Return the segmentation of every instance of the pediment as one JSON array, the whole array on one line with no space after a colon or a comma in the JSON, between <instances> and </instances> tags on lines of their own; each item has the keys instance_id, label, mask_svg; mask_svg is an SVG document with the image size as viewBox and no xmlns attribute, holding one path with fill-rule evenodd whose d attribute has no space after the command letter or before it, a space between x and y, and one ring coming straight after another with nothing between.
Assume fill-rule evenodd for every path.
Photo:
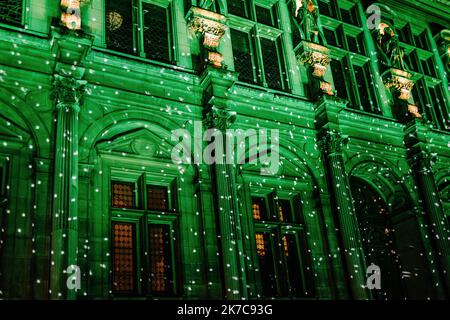
<instances>
[{"instance_id":1,"label":"pediment","mask_svg":"<svg viewBox=\"0 0 450 320\"><path fill-rule=\"evenodd\" d=\"M123 134L99 141L96 146L97 150L103 152L119 153L124 154L144 156L149 157L170 158L172 147L166 140L146 129L142 129L140 130Z\"/></svg>"}]
</instances>

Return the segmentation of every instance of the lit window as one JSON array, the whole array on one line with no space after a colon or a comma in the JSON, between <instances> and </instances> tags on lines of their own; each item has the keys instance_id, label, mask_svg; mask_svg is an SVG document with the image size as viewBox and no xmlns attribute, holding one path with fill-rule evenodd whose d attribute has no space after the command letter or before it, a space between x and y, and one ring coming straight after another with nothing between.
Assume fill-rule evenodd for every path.
<instances>
[{"instance_id":1,"label":"lit window","mask_svg":"<svg viewBox=\"0 0 450 320\"><path fill-rule=\"evenodd\" d=\"M119 208L136 208L135 191L135 184L126 182L112 181L112 207Z\"/></svg>"},{"instance_id":2,"label":"lit window","mask_svg":"<svg viewBox=\"0 0 450 320\"><path fill-rule=\"evenodd\" d=\"M147 188L147 196L148 208L149 210L160 211L168 211L169 207L168 191L167 187L159 186L148 185Z\"/></svg>"},{"instance_id":3,"label":"lit window","mask_svg":"<svg viewBox=\"0 0 450 320\"><path fill-rule=\"evenodd\" d=\"M132 293L136 291L135 276L135 226L130 223L124 223L114 222L112 225L112 244L113 286L113 292L118 293Z\"/></svg>"}]
</instances>

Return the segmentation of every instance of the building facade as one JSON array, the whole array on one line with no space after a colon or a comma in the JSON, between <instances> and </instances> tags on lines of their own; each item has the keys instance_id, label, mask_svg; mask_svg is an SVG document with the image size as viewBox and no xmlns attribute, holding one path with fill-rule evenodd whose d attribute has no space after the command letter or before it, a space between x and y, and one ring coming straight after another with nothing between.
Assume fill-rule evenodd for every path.
<instances>
[{"instance_id":1,"label":"building facade","mask_svg":"<svg viewBox=\"0 0 450 320\"><path fill-rule=\"evenodd\" d=\"M450 30L448 1L431 1L287 0L185 1L179 0L1 0L0 11L0 299L444 299L450 296L450 103L449 86ZM202 136L206 129L214 129L214 140L230 137L226 129L257 133L257 140L243 138L245 162L173 161L180 139L194 147L183 149L195 157L204 150L217 157L217 151L206 148L213 137ZM278 158L277 170L268 172L264 154ZM174 140L174 132L185 132Z\"/></svg>"}]
</instances>

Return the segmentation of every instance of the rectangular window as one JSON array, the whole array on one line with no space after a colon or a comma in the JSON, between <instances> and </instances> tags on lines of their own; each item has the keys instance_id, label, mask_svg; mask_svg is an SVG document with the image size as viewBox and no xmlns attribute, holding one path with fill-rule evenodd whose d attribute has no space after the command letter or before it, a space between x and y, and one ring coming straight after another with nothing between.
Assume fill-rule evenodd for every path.
<instances>
[{"instance_id":1,"label":"rectangular window","mask_svg":"<svg viewBox=\"0 0 450 320\"><path fill-rule=\"evenodd\" d=\"M1 0L0 5L0 23L3 23L15 25L22 25L23 4L23 0Z\"/></svg>"},{"instance_id":2,"label":"rectangular window","mask_svg":"<svg viewBox=\"0 0 450 320\"><path fill-rule=\"evenodd\" d=\"M256 220L267 220L268 212L267 208L266 199L263 197L252 197L252 208L253 218Z\"/></svg>"},{"instance_id":3,"label":"rectangular window","mask_svg":"<svg viewBox=\"0 0 450 320\"><path fill-rule=\"evenodd\" d=\"M407 65L412 71L419 72L419 69L417 60L417 52L414 50L407 55L405 55L405 60Z\"/></svg>"},{"instance_id":4,"label":"rectangular window","mask_svg":"<svg viewBox=\"0 0 450 320\"><path fill-rule=\"evenodd\" d=\"M343 99L348 100L347 88L346 79L344 71L345 67L343 65L343 61L332 59L330 65L331 69L333 78L334 86L338 97Z\"/></svg>"},{"instance_id":5,"label":"rectangular window","mask_svg":"<svg viewBox=\"0 0 450 320\"><path fill-rule=\"evenodd\" d=\"M430 50L429 47L427 36L427 32L425 29L422 33L414 35L414 38L416 46L422 49L426 50Z\"/></svg>"},{"instance_id":6,"label":"rectangular window","mask_svg":"<svg viewBox=\"0 0 450 320\"><path fill-rule=\"evenodd\" d=\"M343 7L340 11L341 13L342 21L356 26L360 26L359 19L358 20L357 6L355 5L350 9L343 9Z\"/></svg>"},{"instance_id":7,"label":"rectangular window","mask_svg":"<svg viewBox=\"0 0 450 320\"><path fill-rule=\"evenodd\" d=\"M149 3L143 2L142 4L144 25L143 30L144 50L147 58L158 61L171 63L171 40L172 38L170 32L170 18L168 9Z\"/></svg>"},{"instance_id":8,"label":"rectangular window","mask_svg":"<svg viewBox=\"0 0 450 320\"><path fill-rule=\"evenodd\" d=\"M433 121L437 127L443 130L450 130L450 116L446 109L444 98L442 94L441 88L439 85L434 87L428 87L431 99L430 104L434 111L434 117Z\"/></svg>"},{"instance_id":9,"label":"rectangular window","mask_svg":"<svg viewBox=\"0 0 450 320\"><path fill-rule=\"evenodd\" d=\"M275 5L270 8L268 8L256 5L255 8L257 20L260 23L270 26L277 27L277 18L275 10Z\"/></svg>"},{"instance_id":10,"label":"rectangular window","mask_svg":"<svg viewBox=\"0 0 450 320\"><path fill-rule=\"evenodd\" d=\"M355 37L354 37L350 35L347 35L346 39L347 37L348 50L352 52L357 53L364 55L365 55L364 43L363 39L363 35L362 33Z\"/></svg>"},{"instance_id":11,"label":"rectangular window","mask_svg":"<svg viewBox=\"0 0 450 320\"><path fill-rule=\"evenodd\" d=\"M135 187L136 189L135 183L129 182L112 181L112 207L117 208L136 208L136 192Z\"/></svg>"},{"instance_id":12,"label":"rectangular window","mask_svg":"<svg viewBox=\"0 0 450 320\"><path fill-rule=\"evenodd\" d=\"M366 63L363 67L355 65L353 67L360 99L360 105L363 111L376 113L380 113L379 109L376 102L376 98L372 76L368 69L368 64Z\"/></svg>"},{"instance_id":13,"label":"rectangular window","mask_svg":"<svg viewBox=\"0 0 450 320\"><path fill-rule=\"evenodd\" d=\"M170 226L163 224L150 224L149 229L150 264L150 274L151 292L155 295L169 295L173 293L173 272L172 267L171 244Z\"/></svg>"},{"instance_id":14,"label":"rectangular window","mask_svg":"<svg viewBox=\"0 0 450 320\"><path fill-rule=\"evenodd\" d=\"M168 63L174 63L170 15L170 11L168 7L164 7L144 1L138 0L134 7L132 0L115 1L111 0L105 1L105 22L106 42L107 48L121 52L136 55L157 61ZM138 10L142 7L142 13Z\"/></svg>"},{"instance_id":15,"label":"rectangular window","mask_svg":"<svg viewBox=\"0 0 450 320\"><path fill-rule=\"evenodd\" d=\"M281 222L292 222L294 221L293 216L293 214L290 200L284 199L279 199L278 202L279 214L279 218Z\"/></svg>"},{"instance_id":16,"label":"rectangular window","mask_svg":"<svg viewBox=\"0 0 450 320\"><path fill-rule=\"evenodd\" d=\"M135 265L136 261L135 234L135 225L131 223L113 222L112 225L112 283L113 281L112 288L114 293L132 293L136 292L136 275L135 273L136 269Z\"/></svg>"},{"instance_id":17,"label":"rectangular window","mask_svg":"<svg viewBox=\"0 0 450 320\"><path fill-rule=\"evenodd\" d=\"M247 0L228 0L227 3L228 9L228 13L246 18L250 18L250 8L249 4Z\"/></svg>"},{"instance_id":18,"label":"rectangular window","mask_svg":"<svg viewBox=\"0 0 450 320\"><path fill-rule=\"evenodd\" d=\"M252 47L249 34L237 30L231 29L231 36L233 51L235 69L239 74L239 80L244 82L251 83L256 83L256 73L255 75L256 67Z\"/></svg>"},{"instance_id":19,"label":"rectangular window","mask_svg":"<svg viewBox=\"0 0 450 320\"><path fill-rule=\"evenodd\" d=\"M162 211L164 212L169 210L169 207L168 188L163 186L158 186L148 185L147 188L147 198L148 208L149 210L158 211Z\"/></svg>"},{"instance_id":20,"label":"rectangular window","mask_svg":"<svg viewBox=\"0 0 450 320\"><path fill-rule=\"evenodd\" d=\"M264 74L267 85L270 88L278 90L282 90L285 89L285 84L284 80L286 76L283 57L280 48L280 43L277 41L273 41L265 38L261 38L261 46L262 58L264 66Z\"/></svg>"},{"instance_id":21,"label":"rectangular window","mask_svg":"<svg viewBox=\"0 0 450 320\"><path fill-rule=\"evenodd\" d=\"M399 37L400 41L408 44L412 44L412 35L411 28L409 24L406 24L404 27L398 30Z\"/></svg>"},{"instance_id":22,"label":"rectangular window","mask_svg":"<svg viewBox=\"0 0 450 320\"><path fill-rule=\"evenodd\" d=\"M318 3L319 11L321 15L325 15L334 18L336 18L336 9L334 4L334 0L328 1L322 0L318 0Z\"/></svg>"},{"instance_id":23,"label":"rectangular window","mask_svg":"<svg viewBox=\"0 0 450 320\"><path fill-rule=\"evenodd\" d=\"M256 239L257 251L259 263L259 269L261 277L261 283L264 297L272 297L276 296L279 291L277 284L277 280L274 261L278 261L274 255L273 246L274 246L273 239L269 234L265 233L256 233Z\"/></svg>"},{"instance_id":24,"label":"rectangular window","mask_svg":"<svg viewBox=\"0 0 450 320\"><path fill-rule=\"evenodd\" d=\"M424 74L425 74L432 77L436 77L436 73L435 68L433 61L433 57L429 57L428 59L421 59L421 63Z\"/></svg>"},{"instance_id":25,"label":"rectangular window","mask_svg":"<svg viewBox=\"0 0 450 320\"><path fill-rule=\"evenodd\" d=\"M137 52L136 48L133 43L133 26L135 22L133 20L131 0L115 1L109 0L105 2L105 10L106 14L105 18L106 36L106 42L107 48L120 52L132 54Z\"/></svg>"}]
</instances>

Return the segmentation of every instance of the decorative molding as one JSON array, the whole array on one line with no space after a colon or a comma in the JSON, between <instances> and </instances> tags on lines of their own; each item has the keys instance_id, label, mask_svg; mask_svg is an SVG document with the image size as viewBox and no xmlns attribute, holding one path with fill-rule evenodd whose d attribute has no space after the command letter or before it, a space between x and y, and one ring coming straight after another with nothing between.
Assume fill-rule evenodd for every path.
<instances>
[{"instance_id":1,"label":"decorative molding","mask_svg":"<svg viewBox=\"0 0 450 320\"><path fill-rule=\"evenodd\" d=\"M212 106L205 116L204 124L209 128L216 128L223 131L229 128L233 125L235 121L237 116L236 112L232 111L228 108L220 108Z\"/></svg>"},{"instance_id":2,"label":"decorative molding","mask_svg":"<svg viewBox=\"0 0 450 320\"><path fill-rule=\"evenodd\" d=\"M207 61L213 66L217 68L224 68L223 60L223 56L218 50L221 39L225 33L227 28L225 24L226 20L225 16L219 14L214 12L195 7L192 7L188 15L187 22L188 20L188 27L196 34L201 36L203 40L202 44L207 53L206 56Z\"/></svg>"},{"instance_id":3,"label":"decorative molding","mask_svg":"<svg viewBox=\"0 0 450 320\"><path fill-rule=\"evenodd\" d=\"M327 131L327 132L322 138L320 142L325 149L328 153L342 153L343 149L343 147L347 145L349 141L349 137L336 130L332 130L334 131Z\"/></svg>"},{"instance_id":4,"label":"decorative molding","mask_svg":"<svg viewBox=\"0 0 450 320\"><path fill-rule=\"evenodd\" d=\"M83 80L78 80L70 77L66 77L58 75L55 75L53 86L53 95L56 101L57 108L70 108L79 113L80 107L80 101L86 91L86 87L87 81Z\"/></svg>"},{"instance_id":5,"label":"decorative molding","mask_svg":"<svg viewBox=\"0 0 450 320\"><path fill-rule=\"evenodd\" d=\"M330 96L335 94L332 90L332 85L328 82L323 79L325 75L327 67L331 61L330 54L330 50L323 46L315 43L303 41L296 49L297 55L297 59L298 63L303 64L309 66L312 70L312 74L311 74L313 82L315 82L320 92Z\"/></svg>"}]
</instances>

